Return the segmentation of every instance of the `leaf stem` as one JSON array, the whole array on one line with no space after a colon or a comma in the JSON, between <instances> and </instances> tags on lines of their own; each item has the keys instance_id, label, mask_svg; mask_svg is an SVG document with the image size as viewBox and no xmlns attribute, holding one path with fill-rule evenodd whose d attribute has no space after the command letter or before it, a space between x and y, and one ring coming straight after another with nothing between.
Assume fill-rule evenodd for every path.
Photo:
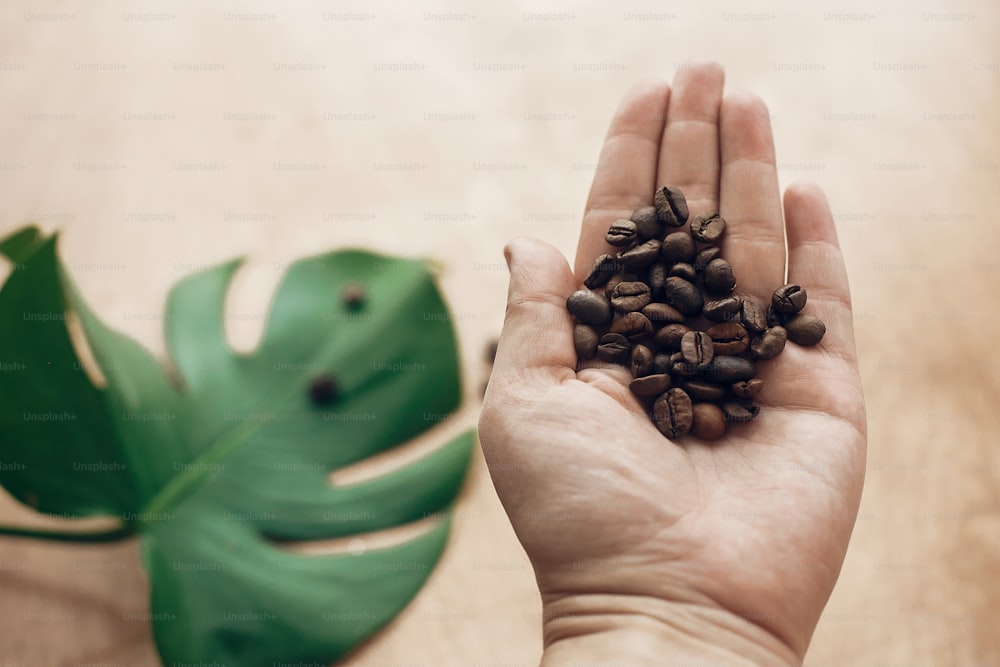
<instances>
[{"instance_id":1,"label":"leaf stem","mask_svg":"<svg viewBox=\"0 0 1000 667\"><path fill-rule=\"evenodd\" d=\"M0 526L0 536L4 536L29 539L38 539L61 542L82 543L104 543L120 541L136 534L134 527L124 526L100 532L77 532L53 531Z\"/></svg>"}]
</instances>

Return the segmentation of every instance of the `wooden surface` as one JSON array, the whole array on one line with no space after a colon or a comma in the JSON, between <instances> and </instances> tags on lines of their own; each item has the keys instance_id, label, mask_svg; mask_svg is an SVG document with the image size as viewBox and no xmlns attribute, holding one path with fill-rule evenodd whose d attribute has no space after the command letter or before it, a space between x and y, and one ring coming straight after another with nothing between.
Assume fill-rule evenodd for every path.
<instances>
[{"instance_id":1,"label":"wooden surface","mask_svg":"<svg viewBox=\"0 0 1000 667\"><path fill-rule=\"evenodd\" d=\"M227 305L227 325L238 348L252 348L281 268L297 257L351 244L393 253L437 257L463 345L468 407L456 421L474 422L486 340L500 329L506 285L500 247L513 234L539 235L570 254L601 138L617 100L631 82L645 76L672 76L678 62L693 56L718 58L727 66L729 87L756 90L770 102L783 182L809 177L826 186L839 224L855 296L857 333L870 412L869 475L854 542L806 663L812 667L983 666L1000 664L1000 442L1000 362L994 352L1000 265L997 227L1000 131L1000 10L995 2L759 3L693 2L496 5L419 0L397 13L395 3L44 2L9 0L0 7L0 234L30 219L64 231L61 249L85 295L107 321L162 352L161 313L167 288L182 275L241 253L251 258ZM357 667L532 665L540 652L539 607L531 573L478 459L458 508L452 546L426 589L387 631L346 662ZM0 666L157 665L146 622L146 583L135 544L81 549L0 539ZM2 498L4 522L36 520Z\"/></svg>"}]
</instances>

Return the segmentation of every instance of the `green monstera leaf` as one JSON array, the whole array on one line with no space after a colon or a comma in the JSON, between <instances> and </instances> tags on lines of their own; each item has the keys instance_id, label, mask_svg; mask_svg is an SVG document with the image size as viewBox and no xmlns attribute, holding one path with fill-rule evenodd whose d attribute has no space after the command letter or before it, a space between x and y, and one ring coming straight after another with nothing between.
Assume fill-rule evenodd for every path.
<instances>
[{"instance_id":1,"label":"green monstera leaf","mask_svg":"<svg viewBox=\"0 0 1000 667\"><path fill-rule=\"evenodd\" d=\"M443 551L450 526L447 517L410 540L389 548L314 556L291 550L283 543L355 536L419 521L450 507L460 489L474 442L471 430L406 466L352 485L331 484L329 474L407 442L456 408L461 397L456 342L448 311L425 264L357 251L341 251L299 261L289 269L274 299L262 342L253 354L235 354L224 337L223 303L238 260L191 276L173 288L168 301L166 335L173 370L169 373L139 344L104 325L83 302L56 256L56 238L29 226L0 242L0 251L16 264L0 295L0 484L21 501L44 512L73 516L114 515L122 520L119 528L95 534L0 528L0 535L84 541L114 540L138 534L151 587L151 619L157 646L165 663L214 663L243 666L332 662L391 620L420 589ZM106 383L95 387L74 349L66 314L77 319ZM339 296L351 284L363 284L366 299L355 309Z\"/></svg>"}]
</instances>

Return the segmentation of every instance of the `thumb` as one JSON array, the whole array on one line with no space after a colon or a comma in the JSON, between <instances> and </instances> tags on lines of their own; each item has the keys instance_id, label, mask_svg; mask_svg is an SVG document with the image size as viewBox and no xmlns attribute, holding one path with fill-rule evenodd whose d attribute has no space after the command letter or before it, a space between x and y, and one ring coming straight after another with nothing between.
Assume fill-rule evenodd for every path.
<instances>
[{"instance_id":1,"label":"thumb","mask_svg":"<svg viewBox=\"0 0 1000 667\"><path fill-rule=\"evenodd\" d=\"M551 245L532 238L515 238L503 249L510 271L510 280L505 320L499 341L493 375L515 374L528 369L563 368L573 371L577 361L572 339L573 321L566 307L566 300L577 287L572 273L565 258Z\"/></svg>"}]
</instances>

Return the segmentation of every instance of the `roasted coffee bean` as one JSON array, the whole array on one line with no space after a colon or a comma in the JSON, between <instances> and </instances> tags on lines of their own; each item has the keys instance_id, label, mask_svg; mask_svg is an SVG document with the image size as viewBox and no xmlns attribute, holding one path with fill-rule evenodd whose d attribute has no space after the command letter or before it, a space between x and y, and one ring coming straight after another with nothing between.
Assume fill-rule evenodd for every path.
<instances>
[{"instance_id":1,"label":"roasted coffee bean","mask_svg":"<svg viewBox=\"0 0 1000 667\"><path fill-rule=\"evenodd\" d=\"M654 355L653 366L653 374L669 374L672 367L671 354L666 352L659 352Z\"/></svg>"},{"instance_id":2,"label":"roasted coffee bean","mask_svg":"<svg viewBox=\"0 0 1000 667\"><path fill-rule=\"evenodd\" d=\"M599 336L593 328L584 324L576 324L574 327L574 347L579 360L586 360L591 358L595 355L597 346L599 341Z\"/></svg>"},{"instance_id":3,"label":"roasted coffee bean","mask_svg":"<svg viewBox=\"0 0 1000 667\"><path fill-rule=\"evenodd\" d=\"M605 324L611 321L612 315L611 303L604 297L587 290L577 290L567 300L567 309L580 323L595 325Z\"/></svg>"},{"instance_id":4,"label":"roasted coffee bean","mask_svg":"<svg viewBox=\"0 0 1000 667\"><path fill-rule=\"evenodd\" d=\"M653 355L649 348L644 345L639 344L634 346L631 351L630 360L630 368L633 378L638 378L651 374L653 369Z\"/></svg>"},{"instance_id":5,"label":"roasted coffee bean","mask_svg":"<svg viewBox=\"0 0 1000 667\"><path fill-rule=\"evenodd\" d=\"M314 406L319 407L323 407L331 405L337 398L339 394L339 388L336 379L332 374L325 373L315 377L310 381L309 388L309 396Z\"/></svg>"},{"instance_id":6,"label":"roasted coffee bean","mask_svg":"<svg viewBox=\"0 0 1000 667\"><path fill-rule=\"evenodd\" d=\"M667 303L686 315L696 315L700 313L703 305L703 297L701 291L692 283L679 277L674 276L667 278L664 282L664 298Z\"/></svg>"},{"instance_id":7,"label":"roasted coffee bean","mask_svg":"<svg viewBox=\"0 0 1000 667\"><path fill-rule=\"evenodd\" d=\"M350 283L343 290L341 296L342 301L347 309L351 311L356 311L361 309L364 305L366 301L366 293L363 287L357 283Z\"/></svg>"},{"instance_id":8,"label":"roasted coffee bean","mask_svg":"<svg viewBox=\"0 0 1000 667\"><path fill-rule=\"evenodd\" d=\"M633 271L648 266L658 259L660 248L660 242L656 239L651 239L642 243L628 248L620 253L618 258L624 268L629 271Z\"/></svg>"},{"instance_id":9,"label":"roasted coffee bean","mask_svg":"<svg viewBox=\"0 0 1000 667\"><path fill-rule=\"evenodd\" d=\"M654 401L652 417L658 429L669 438L673 440L679 439L688 433L692 425L693 415L693 406L689 396L681 389L675 387L668 390Z\"/></svg>"},{"instance_id":10,"label":"roasted coffee bean","mask_svg":"<svg viewBox=\"0 0 1000 667\"><path fill-rule=\"evenodd\" d=\"M763 387L763 381L759 378L751 378L751 379L734 383L731 385L730 390L733 395L741 398L750 399L756 396Z\"/></svg>"},{"instance_id":11,"label":"roasted coffee bean","mask_svg":"<svg viewBox=\"0 0 1000 667\"><path fill-rule=\"evenodd\" d=\"M612 292L610 303L617 310L623 312L639 311L651 302L651 295L649 286L645 283L641 281L634 281L632 282L624 282L618 283Z\"/></svg>"},{"instance_id":12,"label":"roasted coffee bean","mask_svg":"<svg viewBox=\"0 0 1000 667\"><path fill-rule=\"evenodd\" d=\"M612 363L621 363L629 358L631 347L625 336L615 333L608 333L601 337L597 350L597 355L601 360Z\"/></svg>"},{"instance_id":13,"label":"roasted coffee bean","mask_svg":"<svg viewBox=\"0 0 1000 667\"><path fill-rule=\"evenodd\" d=\"M767 326L770 327L777 326L783 324L785 319L775 310L773 304L768 306L766 316Z\"/></svg>"},{"instance_id":14,"label":"roasted coffee bean","mask_svg":"<svg viewBox=\"0 0 1000 667\"><path fill-rule=\"evenodd\" d=\"M682 387L690 395L692 399L703 401L721 401L726 397L728 390L727 386L715 384L703 380L695 379L686 381Z\"/></svg>"},{"instance_id":15,"label":"roasted coffee bean","mask_svg":"<svg viewBox=\"0 0 1000 667\"><path fill-rule=\"evenodd\" d=\"M680 350L684 360L689 363L698 366L703 366L709 363L712 359L714 355L714 346L712 338L706 332L696 331L690 331L682 337Z\"/></svg>"},{"instance_id":16,"label":"roasted coffee bean","mask_svg":"<svg viewBox=\"0 0 1000 667\"><path fill-rule=\"evenodd\" d=\"M724 436L726 429L726 419L723 410L718 406L712 403L699 403L694 405L693 404L691 434L703 440L716 440Z\"/></svg>"},{"instance_id":17,"label":"roasted coffee bean","mask_svg":"<svg viewBox=\"0 0 1000 667\"><path fill-rule=\"evenodd\" d=\"M654 302L644 307L641 312L656 326L672 323L684 323L685 316L678 310L667 304Z\"/></svg>"},{"instance_id":18,"label":"roasted coffee bean","mask_svg":"<svg viewBox=\"0 0 1000 667\"><path fill-rule=\"evenodd\" d=\"M667 374L660 373L637 378L631 381L629 385L630 390L637 396L644 398L654 398L666 392L671 386L672 382L671 377Z\"/></svg>"},{"instance_id":19,"label":"roasted coffee bean","mask_svg":"<svg viewBox=\"0 0 1000 667\"><path fill-rule=\"evenodd\" d=\"M700 272L704 270L710 262L718 257L721 251L721 249L717 246L711 246L702 249L696 256L694 263L695 269Z\"/></svg>"},{"instance_id":20,"label":"roasted coffee bean","mask_svg":"<svg viewBox=\"0 0 1000 667\"><path fill-rule=\"evenodd\" d=\"M584 281L584 285L589 289L595 289L605 284L616 272L620 270L618 259L609 254L605 254L598 257L595 261L590 273Z\"/></svg>"},{"instance_id":21,"label":"roasted coffee bean","mask_svg":"<svg viewBox=\"0 0 1000 667\"><path fill-rule=\"evenodd\" d=\"M745 296L740 298L741 306L740 319L743 325L750 334L758 334L764 331L767 327L767 319L765 311L761 301L757 298L752 296Z\"/></svg>"},{"instance_id":22,"label":"roasted coffee bean","mask_svg":"<svg viewBox=\"0 0 1000 667\"><path fill-rule=\"evenodd\" d=\"M693 239L701 243L715 243L721 238L725 230L726 224L725 219L717 213L709 216L705 216L699 215L692 219L690 226L690 232Z\"/></svg>"},{"instance_id":23,"label":"roasted coffee bean","mask_svg":"<svg viewBox=\"0 0 1000 667\"><path fill-rule=\"evenodd\" d=\"M741 302L737 297L725 297L725 298L708 301L704 304L702 313L705 318L713 322L725 322L734 320L739 318Z\"/></svg>"},{"instance_id":24,"label":"roasted coffee bean","mask_svg":"<svg viewBox=\"0 0 1000 667\"><path fill-rule=\"evenodd\" d=\"M657 190L654 196L654 205L658 219L669 227L680 227L687 221L689 213L685 196L679 189L668 186L663 186Z\"/></svg>"},{"instance_id":25,"label":"roasted coffee bean","mask_svg":"<svg viewBox=\"0 0 1000 667\"><path fill-rule=\"evenodd\" d=\"M650 288L653 301L662 301L664 292L663 289L663 282L668 276L669 267L665 264L661 262L656 262L650 266L647 274L646 281Z\"/></svg>"},{"instance_id":26,"label":"roasted coffee bean","mask_svg":"<svg viewBox=\"0 0 1000 667\"><path fill-rule=\"evenodd\" d=\"M730 264L725 259L719 258L714 258L706 267L703 272L704 283L706 290L712 294L719 295L727 295L732 292L736 284L736 281Z\"/></svg>"},{"instance_id":27,"label":"roasted coffee bean","mask_svg":"<svg viewBox=\"0 0 1000 667\"><path fill-rule=\"evenodd\" d=\"M671 355L672 363L670 373L677 378L693 378L701 371L702 365L691 363L686 360L681 352L676 352Z\"/></svg>"},{"instance_id":28,"label":"roasted coffee bean","mask_svg":"<svg viewBox=\"0 0 1000 667\"><path fill-rule=\"evenodd\" d=\"M722 412L726 417L726 422L747 422L757 416L756 413L747 406L734 402L722 403Z\"/></svg>"},{"instance_id":29,"label":"roasted coffee bean","mask_svg":"<svg viewBox=\"0 0 1000 667\"><path fill-rule=\"evenodd\" d=\"M693 330L689 327L680 323L672 323L664 326L657 331L654 335L654 340L658 345L667 350L676 351L680 349L681 342L684 335Z\"/></svg>"},{"instance_id":30,"label":"roasted coffee bean","mask_svg":"<svg viewBox=\"0 0 1000 667\"><path fill-rule=\"evenodd\" d=\"M679 231L667 235L663 240L660 253L663 260L670 263L683 262L689 262L696 256L696 244L690 233L683 231Z\"/></svg>"},{"instance_id":31,"label":"roasted coffee bean","mask_svg":"<svg viewBox=\"0 0 1000 667\"><path fill-rule=\"evenodd\" d=\"M808 314L800 313L791 317L785 322L784 327L787 331L788 340L799 345L810 346L818 344L822 339L826 331L825 324L818 318Z\"/></svg>"},{"instance_id":32,"label":"roasted coffee bean","mask_svg":"<svg viewBox=\"0 0 1000 667\"><path fill-rule=\"evenodd\" d=\"M662 238L664 229L662 223L657 216L655 207L651 206L647 206L636 209L632 214L631 219L636 225L639 240L658 239Z\"/></svg>"},{"instance_id":33,"label":"roasted coffee bean","mask_svg":"<svg viewBox=\"0 0 1000 667\"><path fill-rule=\"evenodd\" d=\"M639 342L648 339L653 333L653 327L649 319L644 315L639 312L628 312L613 321L610 327L610 332L624 335L631 343Z\"/></svg>"},{"instance_id":34,"label":"roasted coffee bean","mask_svg":"<svg viewBox=\"0 0 1000 667\"><path fill-rule=\"evenodd\" d=\"M716 355L737 355L743 353L749 345L750 338L745 328L737 322L724 322L710 326L706 331L714 343L714 350Z\"/></svg>"},{"instance_id":35,"label":"roasted coffee bean","mask_svg":"<svg viewBox=\"0 0 1000 667\"><path fill-rule=\"evenodd\" d=\"M630 220L620 219L612 223L605 235L606 242L610 245L618 247L627 246L635 242L638 238L636 223Z\"/></svg>"},{"instance_id":36,"label":"roasted coffee bean","mask_svg":"<svg viewBox=\"0 0 1000 667\"><path fill-rule=\"evenodd\" d=\"M767 329L761 334L754 338L750 346L752 358L756 360L767 360L772 359L783 351L787 338L787 333L784 327L779 326L775 326Z\"/></svg>"},{"instance_id":37,"label":"roasted coffee bean","mask_svg":"<svg viewBox=\"0 0 1000 667\"><path fill-rule=\"evenodd\" d=\"M680 277L692 283L697 282L698 275L692 264L681 262L673 265L668 273L668 277Z\"/></svg>"},{"instance_id":38,"label":"roasted coffee bean","mask_svg":"<svg viewBox=\"0 0 1000 667\"><path fill-rule=\"evenodd\" d=\"M772 308L780 315L786 317L794 314L802 310L806 303L807 299L807 293L801 286L793 284L789 284L778 288L772 295Z\"/></svg>"},{"instance_id":39,"label":"roasted coffee bean","mask_svg":"<svg viewBox=\"0 0 1000 667\"><path fill-rule=\"evenodd\" d=\"M713 357L712 362L705 367L703 375L705 379L711 382L725 383L730 384L742 380L748 380L755 375L755 366L751 361L741 357L725 355Z\"/></svg>"},{"instance_id":40,"label":"roasted coffee bean","mask_svg":"<svg viewBox=\"0 0 1000 667\"><path fill-rule=\"evenodd\" d=\"M609 279L605 289L605 295L609 300L611 297L614 289L620 282L631 282L638 281L639 277L633 273L620 272L615 274Z\"/></svg>"}]
</instances>

